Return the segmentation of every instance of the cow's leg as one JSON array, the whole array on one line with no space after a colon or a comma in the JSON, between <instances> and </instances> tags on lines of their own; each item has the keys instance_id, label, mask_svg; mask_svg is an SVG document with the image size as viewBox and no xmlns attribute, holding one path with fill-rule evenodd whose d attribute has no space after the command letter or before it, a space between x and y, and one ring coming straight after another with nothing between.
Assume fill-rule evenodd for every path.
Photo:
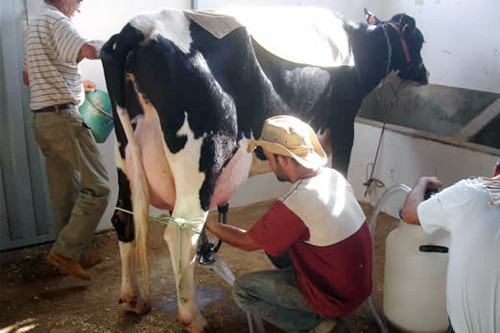
<instances>
[{"instance_id":1,"label":"cow's leg","mask_svg":"<svg viewBox=\"0 0 500 333\"><path fill-rule=\"evenodd\" d=\"M142 298L137 278L137 258L141 259L142 277L146 299L149 295L149 263L147 257L148 226L147 222L149 194L138 147L133 132L129 117L125 109L117 107L123 135L122 137L117 136L116 162L119 168L119 192L117 206L131 213L117 210L113 218L113 224L119 235L121 260L122 260L122 282L120 299L123 303L123 310L141 314L148 312L149 308L148 302ZM125 160L125 149L117 145L124 145L127 141L127 151L133 162L133 187L128 177Z\"/></svg>"},{"instance_id":2,"label":"cow's leg","mask_svg":"<svg viewBox=\"0 0 500 333\"><path fill-rule=\"evenodd\" d=\"M143 315L149 311L149 305L141 295L138 282L137 273L137 261L136 244L134 234L134 223L132 215L116 209L112 218L112 223L116 231L119 242L122 272L122 277L120 295L120 303L122 303L122 307L125 312L133 312L139 315ZM131 199L130 184L128 179L124 172L119 167L118 172L119 193L116 206L127 211L132 211L132 204ZM121 160L117 155L117 163ZM121 164L122 168L125 165Z\"/></svg>"},{"instance_id":3,"label":"cow's leg","mask_svg":"<svg viewBox=\"0 0 500 333\"><path fill-rule=\"evenodd\" d=\"M177 134L179 136L183 135L187 136L186 143L182 149L175 154L169 153L168 158L174 178L176 189L176 200L172 216L175 220L193 222L192 228L182 228L170 223L165 232L164 237L168 244L175 277L178 295L178 318L185 323L187 331L195 333L202 332L207 325L207 322L199 310L195 293L194 282L194 264L198 240L205 220L208 214L208 207L202 207L201 198L202 187L207 177L206 173L200 171L200 164L192 161L200 161L203 137L196 139L188 124L186 114L186 120ZM212 194L213 188L206 191Z\"/></svg>"},{"instance_id":4,"label":"cow's leg","mask_svg":"<svg viewBox=\"0 0 500 333\"><path fill-rule=\"evenodd\" d=\"M338 171L347 178L348 169L349 165L354 138L354 124L356 112L352 112L347 108L340 108L340 111L335 118L330 121L330 136L332 151L332 168Z\"/></svg>"},{"instance_id":5,"label":"cow's leg","mask_svg":"<svg viewBox=\"0 0 500 333\"><path fill-rule=\"evenodd\" d=\"M136 241L131 242L121 242L119 243L122 266L122 281L120 295L120 303L123 303L122 307L125 312L132 312L142 316L150 311L150 304L141 296L137 276L137 268Z\"/></svg>"},{"instance_id":6,"label":"cow's leg","mask_svg":"<svg viewBox=\"0 0 500 333\"><path fill-rule=\"evenodd\" d=\"M197 232L187 229L181 229L180 248L178 245L178 225L170 224L165 232L165 239L168 244L175 278L177 287L178 315L178 319L186 325L186 329L190 332L202 332L207 325L207 322L199 310L195 293L194 280L194 268L197 244L199 236Z\"/></svg>"}]
</instances>

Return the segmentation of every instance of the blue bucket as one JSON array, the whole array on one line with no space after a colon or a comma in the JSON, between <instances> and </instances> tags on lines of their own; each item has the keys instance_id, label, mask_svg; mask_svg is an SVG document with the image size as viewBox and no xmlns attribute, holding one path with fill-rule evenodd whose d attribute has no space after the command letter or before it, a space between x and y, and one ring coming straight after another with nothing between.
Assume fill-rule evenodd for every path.
<instances>
[{"instance_id":1,"label":"blue bucket","mask_svg":"<svg viewBox=\"0 0 500 333\"><path fill-rule=\"evenodd\" d=\"M106 92L97 89L93 92L87 92L86 94L85 101L79 107L79 111L87 124L91 127L91 131L97 143L101 143L105 142L114 126L112 114L112 108L109 96Z\"/></svg>"}]
</instances>

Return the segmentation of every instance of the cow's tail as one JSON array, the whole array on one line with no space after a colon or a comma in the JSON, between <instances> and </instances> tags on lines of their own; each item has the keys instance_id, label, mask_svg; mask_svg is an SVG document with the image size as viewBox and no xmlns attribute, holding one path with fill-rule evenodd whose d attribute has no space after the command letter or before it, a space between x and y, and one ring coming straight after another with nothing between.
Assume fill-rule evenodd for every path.
<instances>
[{"instance_id":1,"label":"cow's tail","mask_svg":"<svg viewBox=\"0 0 500 333\"><path fill-rule=\"evenodd\" d=\"M150 265L148 253L149 253L149 225L148 221L149 207L149 192L141 155L133 130L129 115L126 110L117 106L118 115L128 140L128 147L130 147L130 153L133 165L133 175L131 175L133 180L132 185L132 203L134 218L135 237L137 249L137 254L141 268L141 275L143 287L143 291L147 300L149 300L150 290Z\"/></svg>"}]
</instances>

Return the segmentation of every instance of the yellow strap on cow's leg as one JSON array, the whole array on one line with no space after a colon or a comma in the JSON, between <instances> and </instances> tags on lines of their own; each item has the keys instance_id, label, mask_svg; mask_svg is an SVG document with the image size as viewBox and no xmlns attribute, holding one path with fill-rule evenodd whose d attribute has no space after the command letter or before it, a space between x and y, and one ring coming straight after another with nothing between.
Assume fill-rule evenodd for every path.
<instances>
[{"instance_id":1,"label":"yellow strap on cow's leg","mask_svg":"<svg viewBox=\"0 0 500 333\"><path fill-rule=\"evenodd\" d=\"M178 258L178 276L176 281L177 301L178 305L184 305L184 300L180 296L180 283L182 275L182 257L181 234L181 229L190 229L196 233L201 234L204 221L202 218L188 219L179 218L175 218L168 216L153 217L149 216L148 220L157 222L162 224L166 224L171 223L176 224L177 230L177 235L178 239L177 244L179 253ZM115 209L129 214L133 215L133 212L119 207L115 207Z\"/></svg>"}]
</instances>

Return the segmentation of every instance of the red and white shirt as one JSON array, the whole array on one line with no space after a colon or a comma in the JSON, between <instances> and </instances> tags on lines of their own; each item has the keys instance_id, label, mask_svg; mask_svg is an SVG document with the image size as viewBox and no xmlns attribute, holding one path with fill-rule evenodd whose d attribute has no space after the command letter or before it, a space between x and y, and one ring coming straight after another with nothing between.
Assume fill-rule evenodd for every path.
<instances>
[{"instance_id":1,"label":"red and white shirt","mask_svg":"<svg viewBox=\"0 0 500 333\"><path fill-rule=\"evenodd\" d=\"M296 278L302 294L310 307L322 317L337 317L344 316L352 312L367 299L372 289L372 243L364 214L355 197L351 186L339 172L328 168L322 168L320 174L314 177L301 180L294 184L290 192L272 206L268 212L249 229L249 236L268 253L273 256L279 256L288 250L297 272Z\"/></svg>"}]
</instances>

